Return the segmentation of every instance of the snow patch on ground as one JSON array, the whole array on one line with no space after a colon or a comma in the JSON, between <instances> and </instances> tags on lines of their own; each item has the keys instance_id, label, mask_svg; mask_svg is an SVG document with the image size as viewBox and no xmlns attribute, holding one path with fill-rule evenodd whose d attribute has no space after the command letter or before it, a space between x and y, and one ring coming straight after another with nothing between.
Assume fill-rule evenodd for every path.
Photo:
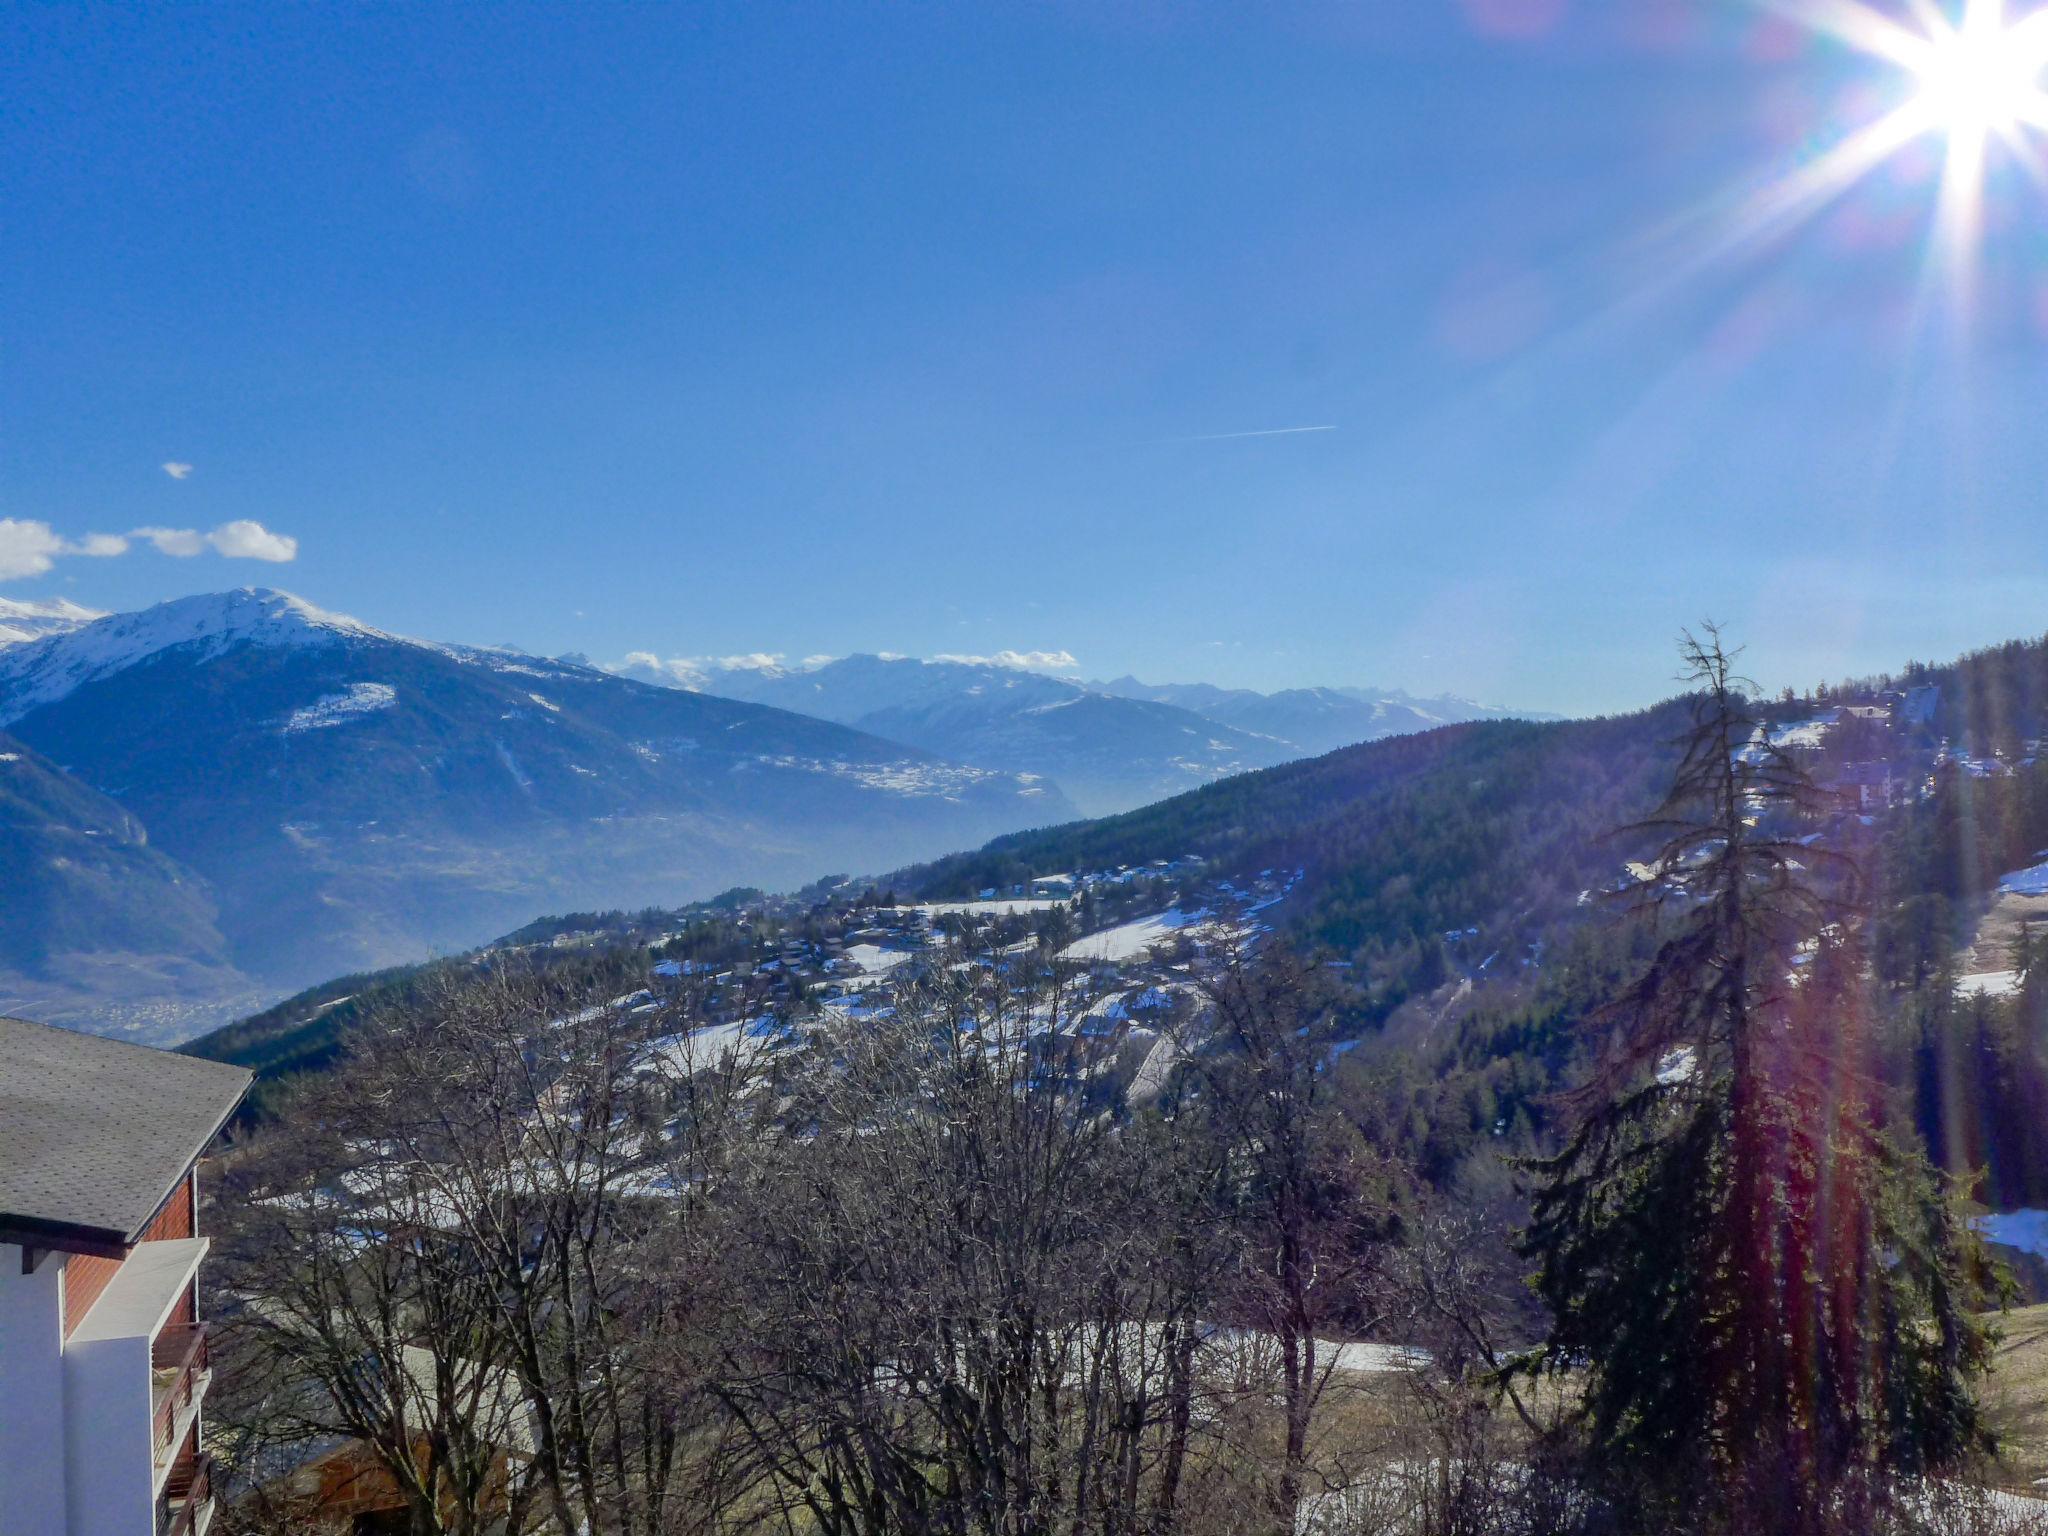
<instances>
[{"instance_id":1,"label":"snow patch on ground","mask_svg":"<svg viewBox=\"0 0 2048 1536\"><path fill-rule=\"evenodd\" d=\"M1164 942L1178 932L1196 927L1210 918L1206 907L1189 912L1174 908L1161 913L1127 922L1076 941L1060 951L1057 958L1062 960L1119 962L1136 958L1154 945Z\"/></svg>"},{"instance_id":2,"label":"snow patch on ground","mask_svg":"<svg viewBox=\"0 0 2048 1536\"><path fill-rule=\"evenodd\" d=\"M1689 1080L1695 1075L1697 1065L1695 1048L1688 1045L1674 1048L1660 1061L1656 1074L1656 1080L1662 1086L1670 1087Z\"/></svg>"},{"instance_id":3,"label":"snow patch on ground","mask_svg":"<svg viewBox=\"0 0 2048 1536\"><path fill-rule=\"evenodd\" d=\"M736 1056L744 1063L772 1046L784 1033L779 1019L766 1015L755 1018L705 1027L650 1042L638 1059L638 1064L650 1069L686 1075L715 1068L728 1058Z\"/></svg>"},{"instance_id":4,"label":"snow patch on ground","mask_svg":"<svg viewBox=\"0 0 2048 1536\"><path fill-rule=\"evenodd\" d=\"M1770 733L1770 743L1777 748L1806 748L1817 749L1823 745L1828 731L1839 723L1839 715L1831 712L1825 715L1779 727Z\"/></svg>"},{"instance_id":5,"label":"snow patch on ground","mask_svg":"<svg viewBox=\"0 0 2048 1536\"><path fill-rule=\"evenodd\" d=\"M1970 975L1959 978L1956 984L1957 995L1964 997L1984 996L2001 997L2015 995L2020 989L2019 973L2011 969Z\"/></svg>"},{"instance_id":6,"label":"snow patch on ground","mask_svg":"<svg viewBox=\"0 0 2048 1536\"><path fill-rule=\"evenodd\" d=\"M766 765L847 779L866 789L913 798L952 797L987 783L1013 777L998 771L932 762L855 763L782 755L765 755L757 760ZM1019 790L1020 795L1043 794L1042 788L1028 787Z\"/></svg>"},{"instance_id":7,"label":"snow patch on ground","mask_svg":"<svg viewBox=\"0 0 2048 1536\"><path fill-rule=\"evenodd\" d=\"M1051 910L1068 904L1065 899L1033 898L927 903L910 909L932 915L1007 916Z\"/></svg>"},{"instance_id":8,"label":"snow patch on ground","mask_svg":"<svg viewBox=\"0 0 2048 1536\"><path fill-rule=\"evenodd\" d=\"M311 704L292 711L283 728L284 735L342 725L357 717L392 707L396 701L396 690L388 684L372 682L356 682L348 685L342 692L325 695Z\"/></svg>"},{"instance_id":9,"label":"snow patch on ground","mask_svg":"<svg viewBox=\"0 0 2048 1536\"><path fill-rule=\"evenodd\" d=\"M864 943L847 946L844 952L846 958L856 966L861 973L872 975L886 973L908 961L912 957L907 952L886 950L875 944Z\"/></svg>"}]
</instances>

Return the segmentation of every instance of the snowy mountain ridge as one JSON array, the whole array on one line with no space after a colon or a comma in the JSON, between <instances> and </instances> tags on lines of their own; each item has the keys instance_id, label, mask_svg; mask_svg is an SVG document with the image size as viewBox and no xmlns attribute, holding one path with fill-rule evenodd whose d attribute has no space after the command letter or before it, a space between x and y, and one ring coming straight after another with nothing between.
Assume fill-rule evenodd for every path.
<instances>
[{"instance_id":1,"label":"snowy mountain ridge","mask_svg":"<svg viewBox=\"0 0 2048 1536\"><path fill-rule=\"evenodd\" d=\"M732 663L686 673L673 667L628 669L626 675L781 709L852 728L982 768L1041 776L1059 785L1086 814L1102 814L1157 800L1230 774L1264 767L1300 754L1290 743L1157 702L1114 697L1066 678L989 659L858 654L789 668L764 657L726 658Z\"/></svg>"},{"instance_id":2,"label":"snowy mountain ridge","mask_svg":"<svg viewBox=\"0 0 2048 1536\"><path fill-rule=\"evenodd\" d=\"M274 648L328 647L355 639L400 640L353 618L323 610L290 593L262 588L248 588L176 599L133 613L105 615L0 650L0 725L11 724L36 709L63 700L79 688L174 650L203 661L242 644Z\"/></svg>"},{"instance_id":3,"label":"snowy mountain ridge","mask_svg":"<svg viewBox=\"0 0 2048 1536\"><path fill-rule=\"evenodd\" d=\"M88 608L64 598L41 601L12 600L0 596L0 647L6 647L73 630L107 616L103 611Z\"/></svg>"}]
</instances>

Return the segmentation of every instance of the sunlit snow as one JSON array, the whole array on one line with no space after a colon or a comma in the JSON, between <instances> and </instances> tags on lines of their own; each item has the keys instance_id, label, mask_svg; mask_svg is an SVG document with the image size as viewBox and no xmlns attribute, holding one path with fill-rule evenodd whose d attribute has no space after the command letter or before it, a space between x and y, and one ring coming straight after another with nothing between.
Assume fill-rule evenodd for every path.
<instances>
[{"instance_id":1,"label":"sunlit snow","mask_svg":"<svg viewBox=\"0 0 2048 1536\"><path fill-rule=\"evenodd\" d=\"M348 685L344 691L323 696L312 704L293 711L282 728L286 734L339 726L357 717L392 707L397 697L395 689L387 684L372 682L356 682Z\"/></svg>"},{"instance_id":2,"label":"sunlit snow","mask_svg":"<svg viewBox=\"0 0 2048 1536\"><path fill-rule=\"evenodd\" d=\"M2019 973L2010 969L1964 976L1956 982L1956 993L1961 996L1983 996L2004 997L2017 993L2020 987Z\"/></svg>"},{"instance_id":3,"label":"sunlit snow","mask_svg":"<svg viewBox=\"0 0 2048 1536\"><path fill-rule=\"evenodd\" d=\"M1073 942L1058 953L1061 960L1121 962L1136 958L1155 945L1166 941L1180 931L1193 928L1208 920L1210 915L1206 908L1188 912L1173 908L1161 913L1122 924Z\"/></svg>"}]
</instances>

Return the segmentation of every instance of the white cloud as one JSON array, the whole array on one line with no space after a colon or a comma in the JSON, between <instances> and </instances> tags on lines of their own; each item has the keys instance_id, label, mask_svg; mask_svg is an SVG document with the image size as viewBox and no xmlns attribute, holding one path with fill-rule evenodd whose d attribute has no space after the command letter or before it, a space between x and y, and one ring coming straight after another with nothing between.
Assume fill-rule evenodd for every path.
<instances>
[{"instance_id":1,"label":"white cloud","mask_svg":"<svg viewBox=\"0 0 2048 1536\"><path fill-rule=\"evenodd\" d=\"M147 540L162 554L178 558L196 557L210 548L225 558L250 559L273 563L283 563L295 560L299 542L291 536L274 533L253 520L241 519L223 523L207 534L191 529L145 527L132 530L130 538Z\"/></svg>"},{"instance_id":2,"label":"white cloud","mask_svg":"<svg viewBox=\"0 0 2048 1536\"><path fill-rule=\"evenodd\" d=\"M227 558L249 559L272 563L285 563L296 559L299 542L293 537L272 532L253 520L239 519L222 524L206 537L216 552Z\"/></svg>"},{"instance_id":3,"label":"white cloud","mask_svg":"<svg viewBox=\"0 0 2048 1536\"><path fill-rule=\"evenodd\" d=\"M0 579L18 579L42 575L51 568L56 557L68 552L68 545L44 522L5 518L0 520Z\"/></svg>"},{"instance_id":4,"label":"white cloud","mask_svg":"<svg viewBox=\"0 0 2048 1536\"><path fill-rule=\"evenodd\" d=\"M222 524L207 534L191 529L141 527L126 534L90 533L74 541L61 535L41 520L0 517L0 581L24 579L47 574L58 559L67 557L112 558L127 554L135 541L148 542L158 553L178 558L192 558L211 550L223 557L281 563L295 559L299 547L296 538L272 532L253 520L236 520Z\"/></svg>"},{"instance_id":5,"label":"white cloud","mask_svg":"<svg viewBox=\"0 0 2048 1536\"><path fill-rule=\"evenodd\" d=\"M804 657L801 665L805 668L816 668L829 664L839 659L836 655L820 653Z\"/></svg>"},{"instance_id":6,"label":"white cloud","mask_svg":"<svg viewBox=\"0 0 2048 1536\"><path fill-rule=\"evenodd\" d=\"M130 538L149 541L159 553L178 558L191 558L202 554L206 547L205 537L195 530L154 527L141 527L131 531Z\"/></svg>"},{"instance_id":7,"label":"white cloud","mask_svg":"<svg viewBox=\"0 0 2048 1536\"><path fill-rule=\"evenodd\" d=\"M58 534L44 521L0 517L0 580L16 580L43 575L51 569L57 559L66 556L109 557L126 553L128 541L119 535L89 534L81 540L71 541Z\"/></svg>"},{"instance_id":8,"label":"white cloud","mask_svg":"<svg viewBox=\"0 0 2048 1536\"><path fill-rule=\"evenodd\" d=\"M175 461L169 461L162 464L161 468L172 479L181 481L185 479L192 473L193 467L190 463Z\"/></svg>"},{"instance_id":9,"label":"white cloud","mask_svg":"<svg viewBox=\"0 0 2048 1536\"><path fill-rule=\"evenodd\" d=\"M933 656L933 661L982 666L992 666L1032 671L1067 672L1078 670L1079 663L1072 653L1064 649L1023 651L1004 649L989 655L972 655L944 653Z\"/></svg>"}]
</instances>

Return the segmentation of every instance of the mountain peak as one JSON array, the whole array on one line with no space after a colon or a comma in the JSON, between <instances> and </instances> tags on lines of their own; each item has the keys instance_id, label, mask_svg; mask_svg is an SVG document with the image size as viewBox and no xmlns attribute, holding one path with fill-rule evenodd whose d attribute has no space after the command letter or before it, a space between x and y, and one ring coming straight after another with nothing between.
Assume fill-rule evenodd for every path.
<instances>
[{"instance_id":1,"label":"mountain peak","mask_svg":"<svg viewBox=\"0 0 2048 1536\"><path fill-rule=\"evenodd\" d=\"M270 588L246 588L174 599L138 612L112 615L0 649L0 725L11 723L30 711L63 698L80 687L175 648L211 658L242 645L278 648L338 645L349 641L397 639L352 618L323 610L293 594Z\"/></svg>"},{"instance_id":2,"label":"mountain peak","mask_svg":"<svg viewBox=\"0 0 2048 1536\"><path fill-rule=\"evenodd\" d=\"M171 600L122 618L138 621L137 628L175 637L169 642L174 644L216 636L265 644L302 643L305 636L316 633L363 638L390 639L397 638L351 617L320 608L291 592L265 587L244 587L221 593L203 594Z\"/></svg>"}]
</instances>

